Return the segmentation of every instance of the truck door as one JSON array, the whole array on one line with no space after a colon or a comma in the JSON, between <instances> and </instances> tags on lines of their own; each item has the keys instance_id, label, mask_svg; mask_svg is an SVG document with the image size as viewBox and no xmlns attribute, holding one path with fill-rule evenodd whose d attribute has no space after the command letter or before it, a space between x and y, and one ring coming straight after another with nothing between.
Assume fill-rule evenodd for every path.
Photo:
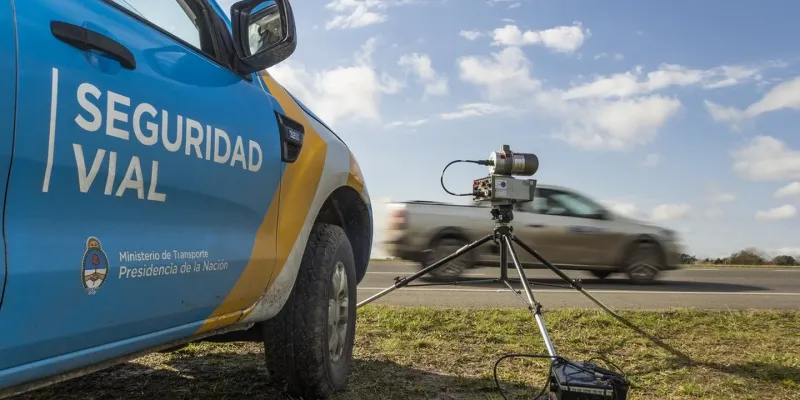
<instances>
[{"instance_id":1,"label":"truck door","mask_svg":"<svg viewBox=\"0 0 800 400\"><path fill-rule=\"evenodd\" d=\"M564 242L568 237L568 232L560 218L546 213L546 199L539 196L541 192L538 188L533 202L520 204L515 215L514 225L517 236L550 262L555 264L571 263L570 252L564 249ZM538 260L518 246L517 253L522 262L540 264Z\"/></svg>"},{"instance_id":2,"label":"truck door","mask_svg":"<svg viewBox=\"0 0 800 400\"><path fill-rule=\"evenodd\" d=\"M544 188L538 191L544 206L540 211L541 220L544 226L551 234L547 237L548 247L559 263L577 265L596 265L602 263L601 253L606 252L611 248L613 235L609 233L607 221L601 219L602 207L590 200L578 194L562 190L548 188Z\"/></svg>"},{"instance_id":3,"label":"truck door","mask_svg":"<svg viewBox=\"0 0 800 400\"><path fill-rule=\"evenodd\" d=\"M190 335L221 317L230 323L263 292L274 265L276 217L276 197L283 168L276 115L270 97L256 80L245 79L228 69L224 49L212 35L208 4L203 0L44 0L15 2L19 36L19 89L17 136L7 208L8 282L0 326L15 328L0 330L0 383L3 379L3 369L60 356L47 370L51 374L80 363L95 362ZM14 368L19 378L25 368Z\"/></svg>"},{"instance_id":4,"label":"truck door","mask_svg":"<svg viewBox=\"0 0 800 400\"><path fill-rule=\"evenodd\" d=\"M0 64L0 188L4 195L7 188L8 176L11 160L14 132L14 113L16 97L16 58L15 29L12 6L10 1L0 1L0 57L4 60ZM6 281L6 271L5 246L0 251L0 309L3 302L3 294ZM1 196L0 201L0 210L5 209L5 196Z\"/></svg>"}]
</instances>

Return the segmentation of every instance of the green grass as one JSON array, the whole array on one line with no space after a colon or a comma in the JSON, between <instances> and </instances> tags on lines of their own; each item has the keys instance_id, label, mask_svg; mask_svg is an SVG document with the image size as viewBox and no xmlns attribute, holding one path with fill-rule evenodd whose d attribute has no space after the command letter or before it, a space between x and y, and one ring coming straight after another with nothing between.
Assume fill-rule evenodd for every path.
<instances>
[{"instance_id":1,"label":"green grass","mask_svg":"<svg viewBox=\"0 0 800 400\"><path fill-rule=\"evenodd\" d=\"M625 370L634 385L628 399L652 399L800 399L800 311L742 311L720 312L681 309L668 311L633 311L621 313L687 357L678 356L647 341L600 310L545 310L545 319L555 346L563 355L577 361L600 354ZM492 368L496 359L505 353L545 353L543 343L531 316L523 309L486 310L415 308L370 305L359 310L355 357L347 392L335 395L335 399L499 399L492 378ZM286 397L266 386L262 346L255 344L222 344L200 343L170 354L152 354L122 365L51 387L17 399L282 399ZM498 369L501 383L513 399L530 398L543 383L546 367L542 360L505 360Z\"/></svg>"}]
</instances>

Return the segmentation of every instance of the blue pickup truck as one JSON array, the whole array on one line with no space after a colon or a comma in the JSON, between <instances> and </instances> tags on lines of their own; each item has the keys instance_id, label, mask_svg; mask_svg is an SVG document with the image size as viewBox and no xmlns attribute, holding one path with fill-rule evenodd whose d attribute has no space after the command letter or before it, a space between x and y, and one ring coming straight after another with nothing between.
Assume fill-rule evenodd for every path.
<instances>
[{"instance_id":1,"label":"blue pickup truck","mask_svg":"<svg viewBox=\"0 0 800 400\"><path fill-rule=\"evenodd\" d=\"M363 176L352 152L317 116L270 76L266 69L290 57L298 43L289 0L246 0L233 3L229 9L211 0L0 0L0 174L3 252L0 261L0 398L12 396L82 375L156 351L168 351L198 340L264 342L268 380L301 397L325 397L346 385L355 333L356 287L365 275L372 245L372 209Z\"/></svg>"}]
</instances>

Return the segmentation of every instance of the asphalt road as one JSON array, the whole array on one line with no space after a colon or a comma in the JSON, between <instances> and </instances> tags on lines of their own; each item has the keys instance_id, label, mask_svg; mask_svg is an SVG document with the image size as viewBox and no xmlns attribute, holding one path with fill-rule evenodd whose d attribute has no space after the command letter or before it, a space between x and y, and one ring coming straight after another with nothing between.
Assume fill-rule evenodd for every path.
<instances>
[{"instance_id":1,"label":"asphalt road","mask_svg":"<svg viewBox=\"0 0 800 400\"><path fill-rule=\"evenodd\" d=\"M751 269L747 268L699 268L665 272L657 284L643 286L630 284L623 275L613 275L604 280L598 280L588 273L581 271L563 271L572 278L582 278L584 289L609 307L624 309L663 309L677 307L687 307L711 309L800 309L800 268ZM376 300L373 304L416 305L448 307L515 307L524 305L517 296L504 285L497 283L459 283L458 285L411 287L415 284L431 283L418 278L408 286L395 290ZM590 299L573 289L542 286L537 284L567 285L550 270L538 269L526 269L525 273L533 284L534 297L546 308L574 307L597 307ZM399 262L372 262L369 267L367 275L358 287L358 301L363 300L394 284L394 277L406 277L417 271L414 264ZM462 279L493 279L499 276L499 268L486 267L469 270ZM512 283L515 288L523 289L518 280ZM515 271L510 271L509 276L514 278L518 276Z\"/></svg>"}]
</instances>

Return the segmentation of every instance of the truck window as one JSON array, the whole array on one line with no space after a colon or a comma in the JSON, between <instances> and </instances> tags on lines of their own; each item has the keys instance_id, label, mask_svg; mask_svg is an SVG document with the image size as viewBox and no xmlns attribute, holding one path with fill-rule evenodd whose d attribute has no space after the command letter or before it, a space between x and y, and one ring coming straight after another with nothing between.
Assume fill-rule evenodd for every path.
<instances>
[{"instance_id":1,"label":"truck window","mask_svg":"<svg viewBox=\"0 0 800 400\"><path fill-rule=\"evenodd\" d=\"M542 213L546 214L588 218L594 218L602 211L602 207L588 199L576 194L567 192L549 189L540 191L542 197L543 209Z\"/></svg>"},{"instance_id":2,"label":"truck window","mask_svg":"<svg viewBox=\"0 0 800 400\"><path fill-rule=\"evenodd\" d=\"M210 38L210 31L207 26L205 16L198 13L200 9L193 0L109 0L133 14L166 32L207 55L213 59L217 58Z\"/></svg>"}]
</instances>

